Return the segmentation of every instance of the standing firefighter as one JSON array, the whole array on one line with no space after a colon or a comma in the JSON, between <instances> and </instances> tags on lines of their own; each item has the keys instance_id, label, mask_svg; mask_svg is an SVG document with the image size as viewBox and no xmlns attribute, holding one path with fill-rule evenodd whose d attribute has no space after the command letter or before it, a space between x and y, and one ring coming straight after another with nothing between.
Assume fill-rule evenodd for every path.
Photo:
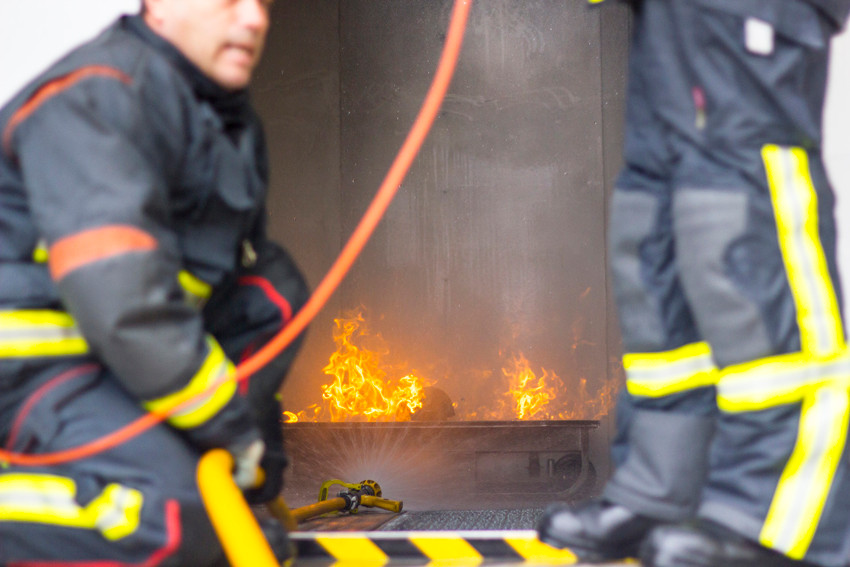
<instances>
[{"instance_id":1,"label":"standing firefighter","mask_svg":"<svg viewBox=\"0 0 850 567\"><path fill-rule=\"evenodd\" d=\"M274 498L281 488L283 464L277 391L295 352L291 347L248 383L221 380L234 373L234 363L266 343L306 300L306 286L287 254L266 237L264 207L268 171L263 136L245 89L262 50L269 22L269 0L145 0L141 15L124 17L48 69L0 111L0 283L0 439L7 450L34 454L52 453L92 442L139 418L147 410L159 411L182 399L193 397L164 423L114 448L91 457L45 466L7 466L0 470L0 564L217 565L225 560L201 503L194 476L200 453L219 446L234 454L236 482L249 485L261 456L268 481L247 494L256 503ZM285 535L269 525L269 533L285 554Z\"/></svg>"},{"instance_id":2,"label":"standing firefighter","mask_svg":"<svg viewBox=\"0 0 850 567\"><path fill-rule=\"evenodd\" d=\"M631 55L624 166L613 198L610 241L611 265L625 351L627 387L618 407L618 437L613 448L617 467L601 498L574 508L564 506L547 511L538 527L542 540L568 547L590 562L639 554L645 566L760 566L811 564L827 567L847 566L850 559L850 452L847 437L850 420L850 366L835 258L833 196L821 158L821 126L830 38L846 23L850 0L641 0L634 2L635 24Z\"/></svg>"}]
</instances>

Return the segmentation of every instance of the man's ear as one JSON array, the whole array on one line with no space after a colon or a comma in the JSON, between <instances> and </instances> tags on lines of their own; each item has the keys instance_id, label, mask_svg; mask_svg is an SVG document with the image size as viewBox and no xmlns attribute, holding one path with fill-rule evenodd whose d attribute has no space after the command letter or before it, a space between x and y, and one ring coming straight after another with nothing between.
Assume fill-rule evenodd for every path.
<instances>
[{"instance_id":1,"label":"man's ear","mask_svg":"<svg viewBox=\"0 0 850 567\"><path fill-rule=\"evenodd\" d=\"M153 29L158 29L158 23L162 22L163 14L163 4L162 0L142 0L142 10L146 23Z\"/></svg>"}]
</instances>

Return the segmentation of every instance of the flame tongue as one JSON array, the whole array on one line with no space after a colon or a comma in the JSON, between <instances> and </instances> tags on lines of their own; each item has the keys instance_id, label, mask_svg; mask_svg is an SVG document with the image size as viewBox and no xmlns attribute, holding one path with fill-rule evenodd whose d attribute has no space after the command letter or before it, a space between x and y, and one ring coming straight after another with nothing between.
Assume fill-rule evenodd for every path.
<instances>
[{"instance_id":1,"label":"flame tongue","mask_svg":"<svg viewBox=\"0 0 850 567\"><path fill-rule=\"evenodd\" d=\"M551 400L555 399L555 387L547 385L548 372L544 369L542 375L538 378L531 368L529 362L523 354L513 356L508 367L502 369L503 374L509 379L509 388L506 394L512 397L514 404L514 417L521 420L526 419L547 419L549 415L547 406Z\"/></svg>"},{"instance_id":2,"label":"flame tongue","mask_svg":"<svg viewBox=\"0 0 850 567\"><path fill-rule=\"evenodd\" d=\"M409 374L394 382L386 378L387 373L383 368L379 352L358 347L354 341L354 337L366 335L365 322L361 314L348 318L335 319L334 340L338 348L322 371L334 378L332 382L322 386L322 397L325 401L332 421L407 421L422 404L422 393L424 385L417 376Z\"/></svg>"}]
</instances>

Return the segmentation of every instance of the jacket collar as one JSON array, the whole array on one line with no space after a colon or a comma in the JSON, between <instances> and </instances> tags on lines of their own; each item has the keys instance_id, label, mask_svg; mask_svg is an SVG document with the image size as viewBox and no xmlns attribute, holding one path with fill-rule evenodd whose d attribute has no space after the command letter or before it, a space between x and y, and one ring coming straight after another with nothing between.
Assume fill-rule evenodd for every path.
<instances>
[{"instance_id":1,"label":"jacket collar","mask_svg":"<svg viewBox=\"0 0 850 567\"><path fill-rule=\"evenodd\" d=\"M229 90L219 85L207 76L176 47L164 38L155 32L147 25L142 16L137 14L122 17L119 24L140 38L170 61L179 72L187 81L198 98L209 102L226 123L234 121L239 122L244 120L249 101L247 89Z\"/></svg>"}]
</instances>

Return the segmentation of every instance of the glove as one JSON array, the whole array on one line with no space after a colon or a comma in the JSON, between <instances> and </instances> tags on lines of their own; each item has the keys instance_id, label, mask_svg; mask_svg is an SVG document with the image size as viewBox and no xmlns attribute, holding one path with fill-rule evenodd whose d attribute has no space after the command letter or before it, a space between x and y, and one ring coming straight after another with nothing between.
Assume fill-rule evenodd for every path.
<instances>
[{"instance_id":1,"label":"glove","mask_svg":"<svg viewBox=\"0 0 850 567\"><path fill-rule=\"evenodd\" d=\"M271 400L267 400L257 418L258 423L266 446L266 450L260 463L265 473L265 481L263 485L247 491L244 495L250 504L259 504L268 502L275 499L280 493L283 486L283 472L288 463L283 446L283 437L281 417L282 413L281 404L273 397Z\"/></svg>"},{"instance_id":2,"label":"glove","mask_svg":"<svg viewBox=\"0 0 850 567\"><path fill-rule=\"evenodd\" d=\"M256 439L248 445L229 449L234 459L234 466L233 475L234 481L238 487L244 490L257 485L259 466L265 450L265 443L260 439Z\"/></svg>"},{"instance_id":3,"label":"glove","mask_svg":"<svg viewBox=\"0 0 850 567\"><path fill-rule=\"evenodd\" d=\"M266 503L272 501L281 493L283 486L283 477L284 471L288 463L288 459L282 450L267 450L263 456L260 464L265 474L265 481L262 486L253 488L245 492L245 497L248 503L253 505Z\"/></svg>"}]
</instances>

